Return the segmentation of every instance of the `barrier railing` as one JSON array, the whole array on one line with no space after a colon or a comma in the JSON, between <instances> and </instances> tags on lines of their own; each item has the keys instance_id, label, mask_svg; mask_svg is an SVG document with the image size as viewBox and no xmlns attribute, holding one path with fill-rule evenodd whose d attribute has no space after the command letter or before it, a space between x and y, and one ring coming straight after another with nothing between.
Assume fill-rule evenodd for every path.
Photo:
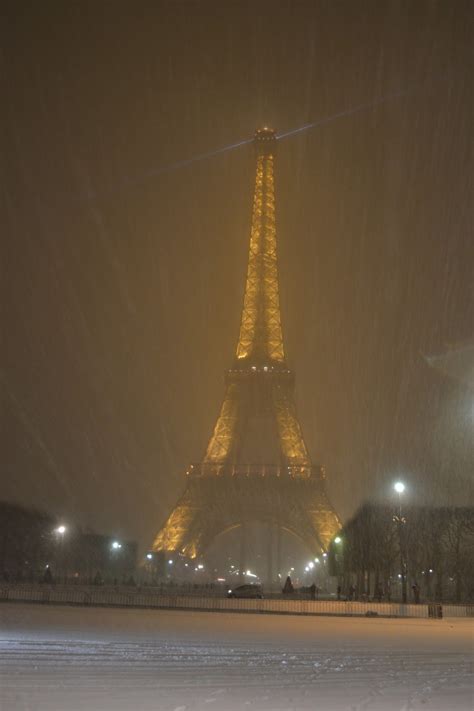
<instances>
[{"instance_id":1,"label":"barrier railing","mask_svg":"<svg viewBox=\"0 0 474 711\"><path fill-rule=\"evenodd\" d=\"M144 589L123 589L92 587L75 587L39 585L34 586L4 584L0 586L0 601L11 601L47 604L67 604L71 605L170 609L278 614L387 617L437 618L444 617L474 617L474 605L409 604L382 602L361 602L353 601L286 599L243 599L201 595L187 595L176 593L161 593L151 592Z\"/></svg>"}]
</instances>

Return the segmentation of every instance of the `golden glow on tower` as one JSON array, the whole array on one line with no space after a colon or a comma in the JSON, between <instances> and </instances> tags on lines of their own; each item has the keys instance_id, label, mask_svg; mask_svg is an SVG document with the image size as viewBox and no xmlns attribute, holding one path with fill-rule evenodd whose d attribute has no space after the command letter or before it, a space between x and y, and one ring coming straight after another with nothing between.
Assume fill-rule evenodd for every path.
<instances>
[{"instance_id":1,"label":"golden glow on tower","mask_svg":"<svg viewBox=\"0 0 474 711\"><path fill-rule=\"evenodd\" d=\"M232 383L228 385L220 413L206 451L205 459L205 463L216 463L223 462L229 457L232 444L235 440L235 431L238 418L239 402L239 389L237 383Z\"/></svg>"},{"instance_id":2,"label":"golden glow on tower","mask_svg":"<svg viewBox=\"0 0 474 711\"><path fill-rule=\"evenodd\" d=\"M293 375L286 365L280 314L275 217L274 162L276 142L275 132L267 127L256 131L255 140L257 159L248 265L236 361L227 374L226 390L221 410L202 461L189 467L185 491L153 542L153 550L173 552L191 558L201 555L216 536L247 521L269 522L295 534L317 555L327 547L340 528L340 522L326 495L323 468L311 463L296 412Z\"/></svg>"},{"instance_id":3,"label":"golden glow on tower","mask_svg":"<svg viewBox=\"0 0 474 711\"><path fill-rule=\"evenodd\" d=\"M239 338L236 355L239 360L248 359L264 362L285 362L285 357L281 324L279 296L276 239L274 177L274 154L266 150L260 150L257 159L257 165L252 220L247 276Z\"/></svg>"},{"instance_id":4,"label":"golden glow on tower","mask_svg":"<svg viewBox=\"0 0 474 711\"><path fill-rule=\"evenodd\" d=\"M274 404L281 448L287 463L297 467L301 467L300 476L306 478L310 476L311 467L311 463L296 413L293 397L288 397L288 392L280 388L275 388L273 392Z\"/></svg>"},{"instance_id":5,"label":"golden glow on tower","mask_svg":"<svg viewBox=\"0 0 474 711\"><path fill-rule=\"evenodd\" d=\"M197 554L196 541L187 539L194 515L194 509L184 497L177 505L157 535L152 546L152 551L171 551L180 552L184 555L190 558L195 558Z\"/></svg>"}]
</instances>

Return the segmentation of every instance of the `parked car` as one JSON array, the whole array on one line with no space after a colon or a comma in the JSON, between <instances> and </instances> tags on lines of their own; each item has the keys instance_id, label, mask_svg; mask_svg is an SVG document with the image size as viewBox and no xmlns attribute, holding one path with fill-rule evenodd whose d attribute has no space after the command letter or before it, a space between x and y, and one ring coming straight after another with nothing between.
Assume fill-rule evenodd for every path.
<instances>
[{"instance_id":1,"label":"parked car","mask_svg":"<svg viewBox=\"0 0 474 711\"><path fill-rule=\"evenodd\" d=\"M228 598L252 598L263 599L263 595L261 586L257 584L244 584L228 590L227 595Z\"/></svg>"}]
</instances>

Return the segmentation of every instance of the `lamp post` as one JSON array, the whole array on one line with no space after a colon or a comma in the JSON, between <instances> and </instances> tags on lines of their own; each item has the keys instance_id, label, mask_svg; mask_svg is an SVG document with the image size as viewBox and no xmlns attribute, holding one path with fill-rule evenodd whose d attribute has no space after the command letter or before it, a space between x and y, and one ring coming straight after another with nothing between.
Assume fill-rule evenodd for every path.
<instances>
[{"instance_id":1,"label":"lamp post","mask_svg":"<svg viewBox=\"0 0 474 711\"><path fill-rule=\"evenodd\" d=\"M407 604L407 569L405 551L405 535L404 535L406 520L402 513L402 495L405 491L406 488L404 483L398 480L393 487L398 496L398 513L392 517L397 526L399 543L401 573L402 595L402 600L403 604Z\"/></svg>"},{"instance_id":2,"label":"lamp post","mask_svg":"<svg viewBox=\"0 0 474 711\"><path fill-rule=\"evenodd\" d=\"M57 538L59 551L58 562L58 579L61 573L64 577L64 537L67 531L66 525L60 524L54 531Z\"/></svg>"},{"instance_id":3,"label":"lamp post","mask_svg":"<svg viewBox=\"0 0 474 711\"><path fill-rule=\"evenodd\" d=\"M148 576L147 574L149 584L151 584L153 580L154 574L154 556L152 552L148 552L146 555L146 563L145 568L147 572Z\"/></svg>"},{"instance_id":4,"label":"lamp post","mask_svg":"<svg viewBox=\"0 0 474 711\"><path fill-rule=\"evenodd\" d=\"M114 578L114 585L118 585L118 580L117 576L118 572L118 565L119 553L122 547L122 545L119 541L115 540L111 544L110 549L111 547L112 571Z\"/></svg>"},{"instance_id":5,"label":"lamp post","mask_svg":"<svg viewBox=\"0 0 474 711\"><path fill-rule=\"evenodd\" d=\"M343 580L343 573L344 569L343 560L343 550L342 546L343 542L342 538L338 534L333 540L333 544L331 547L331 557L333 562L331 567L333 567L332 574L337 576L338 586L342 586Z\"/></svg>"}]
</instances>

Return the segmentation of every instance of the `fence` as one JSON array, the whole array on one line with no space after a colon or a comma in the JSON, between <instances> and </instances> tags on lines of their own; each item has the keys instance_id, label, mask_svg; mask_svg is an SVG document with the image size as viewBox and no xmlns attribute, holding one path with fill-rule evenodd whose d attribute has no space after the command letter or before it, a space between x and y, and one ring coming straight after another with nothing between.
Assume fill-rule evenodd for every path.
<instances>
[{"instance_id":1,"label":"fence","mask_svg":"<svg viewBox=\"0 0 474 711\"><path fill-rule=\"evenodd\" d=\"M0 586L0 602L12 601L48 604L64 604L86 606L131 607L136 608L189 610L304 615L322 615L345 616L434 618L445 617L474 617L474 605L410 604L321 600L317 601L291 599L241 599L202 595L165 594L139 589L132 589L36 585L4 584Z\"/></svg>"}]
</instances>

